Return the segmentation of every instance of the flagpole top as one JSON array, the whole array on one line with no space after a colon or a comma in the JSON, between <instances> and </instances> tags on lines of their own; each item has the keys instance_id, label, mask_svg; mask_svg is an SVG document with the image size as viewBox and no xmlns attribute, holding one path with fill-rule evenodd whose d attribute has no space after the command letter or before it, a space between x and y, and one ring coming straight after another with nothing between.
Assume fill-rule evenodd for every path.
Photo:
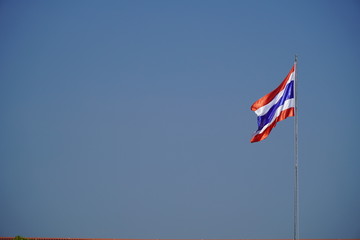
<instances>
[{"instance_id":1,"label":"flagpole top","mask_svg":"<svg viewBox=\"0 0 360 240\"><path fill-rule=\"evenodd\" d=\"M297 63L298 55L295 54L295 63Z\"/></svg>"}]
</instances>

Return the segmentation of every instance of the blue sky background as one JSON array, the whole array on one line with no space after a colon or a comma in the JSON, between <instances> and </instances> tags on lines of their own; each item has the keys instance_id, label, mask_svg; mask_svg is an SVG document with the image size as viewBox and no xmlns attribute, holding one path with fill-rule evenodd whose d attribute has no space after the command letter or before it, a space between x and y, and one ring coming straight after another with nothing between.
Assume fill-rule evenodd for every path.
<instances>
[{"instance_id":1,"label":"blue sky background","mask_svg":"<svg viewBox=\"0 0 360 240\"><path fill-rule=\"evenodd\" d=\"M291 238L293 233L293 118L280 122L267 140L251 145L249 141L256 128L256 116L249 108L253 102L275 88L284 78L292 66L295 54L299 55L298 73L299 89L300 238L360 238L360 159L358 139L359 132L360 6L358 1L71 1L0 1L0 236L120 238Z\"/></svg>"}]
</instances>

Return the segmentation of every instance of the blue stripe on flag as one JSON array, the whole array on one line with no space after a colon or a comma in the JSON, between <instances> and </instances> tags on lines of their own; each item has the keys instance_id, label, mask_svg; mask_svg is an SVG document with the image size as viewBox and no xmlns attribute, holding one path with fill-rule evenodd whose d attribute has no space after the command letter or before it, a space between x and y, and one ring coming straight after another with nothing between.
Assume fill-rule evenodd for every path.
<instances>
[{"instance_id":1,"label":"blue stripe on flag","mask_svg":"<svg viewBox=\"0 0 360 240\"><path fill-rule=\"evenodd\" d=\"M291 81L286 87L284 91L283 95L276 104L275 104L269 109L267 113L261 116L257 117L258 125L258 131L260 130L273 119L274 116L277 109L284 104L285 101L289 99L294 98L294 81Z\"/></svg>"}]
</instances>

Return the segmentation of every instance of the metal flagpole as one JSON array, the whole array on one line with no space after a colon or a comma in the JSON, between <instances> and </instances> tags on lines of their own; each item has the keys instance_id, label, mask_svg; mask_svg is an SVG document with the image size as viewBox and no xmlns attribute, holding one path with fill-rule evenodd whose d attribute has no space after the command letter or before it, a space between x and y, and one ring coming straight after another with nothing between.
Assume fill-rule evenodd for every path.
<instances>
[{"instance_id":1,"label":"metal flagpole","mask_svg":"<svg viewBox=\"0 0 360 240\"><path fill-rule=\"evenodd\" d=\"M299 237L299 208L298 203L299 199L298 180L298 109L297 78L298 80L297 73L297 55L295 55L294 68L295 66L295 81L294 85L295 101L295 108L294 129L294 240L297 240Z\"/></svg>"}]
</instances>

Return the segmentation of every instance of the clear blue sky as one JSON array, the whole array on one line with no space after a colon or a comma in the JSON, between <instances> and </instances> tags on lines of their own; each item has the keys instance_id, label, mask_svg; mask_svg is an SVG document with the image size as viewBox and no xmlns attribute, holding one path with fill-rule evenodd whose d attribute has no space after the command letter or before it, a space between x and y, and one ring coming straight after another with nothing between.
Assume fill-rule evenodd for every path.
<instances>
[{"instance_id":1,"label":"clear blue sky","mask_svg":"<svg viewBox=\"0 0 360 240\"><path fill-rule=\"evenodd\" d=\"M360 238L360 175L359 132L360 8L359 1L118 1L0 1L0 236L122 238L291 238L293 230L293 117L281 122L264 142L250 144L250 139L256 128L256 116L249 108L253 102L275 88L284 78L292 66L295 54L299 54L299 94L300 238Z\"/></svg>"}]
</instances>

